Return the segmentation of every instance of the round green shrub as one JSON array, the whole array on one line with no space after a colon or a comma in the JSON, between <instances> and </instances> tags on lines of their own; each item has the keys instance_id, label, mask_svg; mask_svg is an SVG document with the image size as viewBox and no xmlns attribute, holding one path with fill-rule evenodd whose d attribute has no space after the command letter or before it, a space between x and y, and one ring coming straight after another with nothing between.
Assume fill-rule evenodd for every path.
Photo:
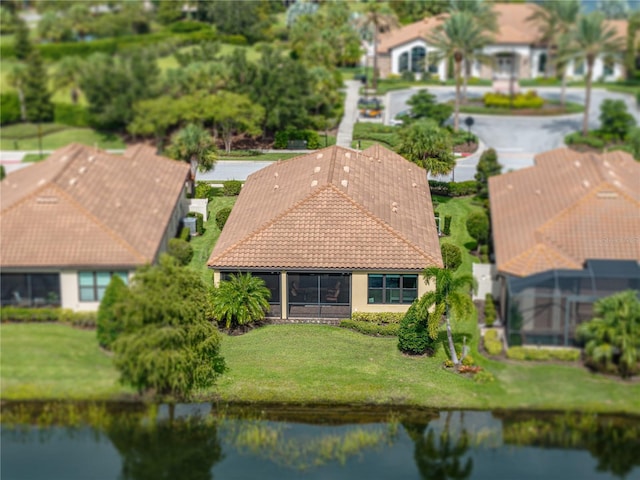
<instances>
[{"instance_id":1,"label":"round green shrub","mask_svg":"<svg viewBox=\"0 0 640 480\"><path fill-rule=\"evenodd\" d=\"M227 207L220 209L216 214L215 220L218 227L221 231L223 229L229 216L231 212L231 207Z\"/></svg>"},{"instance_id":2,"label":"round green shrub","mask_svg":"<svg viewBox=\"0 0 640 480\"><path fill-rule=\"evenodd\" d=\"M414 302L409 308L404 317L400 323L400 327L398 333L398 348L401 352L412 355L433 354L435 342L429 335L427 327L427 323L426 319L420 319L417 310L417 303Z\"/></svg>"},{"instance_id":3,"label":"round green shrub","mask_svg":"<svg viewBox=\"0 0 640 480\"><path fill-rule=\"evenodd\" d=\"M194 253L193 248L188 242L182 239L178 238L173 238L169 240L168 245L167 253L171 256L177 259L181 265L188 265L193 257Z\"/></svg>"},{"instance_id":4,"label":"round green shrub","mask_svg":"<svg viewBox=\"0 0 640 480\"><path fill-rule=\"evenodd\" d=\"M452 270L456 270L460 266L462 262L462 254L460 248L455 245L447 243L443 243L441 246L441 252L445 268Z\"/></svg>"},{"instance_id":5,"label":"round green shrub","mask_svg":"<svg viewBox=\"0 0 640 480\"><path fill-rule=\"evenodd\" d=\"M8 92L0 95L0 125L6 125L19 122L21 119L20 103L18 94L15 92Z\"/></svg>"},{"instance_id":6,"label":"round green shrub","mask_svg":"<svg viewBox=\"0 0 640 480\"><path fill-rule=\"evenodd\" d=\"M223 196L235 196L239 195L242 187L242 182L235 180L231 180L223 182Z\"/></svg>"}]
</instances>

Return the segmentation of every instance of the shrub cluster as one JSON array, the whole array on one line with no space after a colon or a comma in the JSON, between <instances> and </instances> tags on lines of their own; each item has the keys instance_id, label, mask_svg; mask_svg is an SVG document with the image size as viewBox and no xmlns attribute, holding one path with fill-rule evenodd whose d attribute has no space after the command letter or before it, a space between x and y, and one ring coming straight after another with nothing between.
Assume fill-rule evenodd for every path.
<instances>
[{"instance_id":1,"label":"shrub cluster","mask_svg":"<svg viewBox=\"0 0 640 480\"><path fill-rule=\"evenodd\" d=\"M474 382L481 384L491 383L495 381L495 376L490 372L486 370L481 370L475 374L473 378Z\"/></svg>"},{"instance_id":2,"label":"shrub cluster","mask_svg":"<svg viewBox=\"0 0 640 480\"><path fill-rule=\"evenodd\" d=\"M190 212L186 215L189 217L193 217L196 218L196 231L198 235L200 235L204 234L204 222L203 215L197 212Z\"/></svg>"},{"instance_id":3,"label":"shrub cluster","mask_svg":"<svg viewBox=\"0 0 640 480\"><path fill-rule=\"evenodd\" d=\"M216 213L215 220L216 224L220 230L222 230L231 212L231 207L226 207L221 209Z\"/></svg>"},{"instance_id":4,"label":"shrub cluster","mask_svg":"<svg viewBox=\"0 0 640 480\"><path fill-rule=\"evenodd\" d=\"M167 253L178 260L179 263L184 266L189 264L194 254L193 248L188 241L181 238L171 238L168 243Z\"/></svg>"},{"instance_id":5,"label":"shrub cluster","mask_svg":"<svg viewBox=\"0 0 640 480\"><path fill-rule=\"evenodd\" d=\"M541 348L531 347L515 346L509 348L507 351L507 357L511 359L518 360L547 361L553 360L562 361L576 361L580 359L580 350L576 349L560 348Z\"/></svg>"},{"instance_id":6,"label":"shrub cluster","mask_svg":"<svg viewBox=\"0 0 640 480\"><path fill-rule=\"evenodd\" d=\"M460 248L453 244L447 243L443 243L441 246L441 252L445 268L452 270L456 270L461 265L462 261L462 254Z\"/></svg>"},{"instance_id":7,"label":"shrub cluster","mask_svg":"<svg viewBox=\"0 0 640 480\"><path fill-rule=\"evenodd\" d=\"M451 235L450 234L450 229L452 220L452 216L450 215L446 215L444 218L444 223L443 234L447 236Z\"/></svg>"},{"instance_id":8,"label":"shrub cluster","mask_svg":"<svg viewBox=\"0 0 640 480\"><path fill-rule=\"evenodd\" d=\"M399 324L397 323L388 323L356 320L352 319L345 319L340 322L340 326L344 328L348 328L363 334L375 336L398 336Z\"/></svg>"},{"instance_id":9,"label":"shrub cluster","mask_svg":"<svg viewBox=\"0 0 640 480\"><path fill-rule=\"evenodd\" d=\"M399 324L402 320L404 318L405 314L401 312L352 312L352 320L360 321L364 322L385 323L392 323Z\"/></svg>"},{"instance_id":10,"label":"shrub cluster","mask_svg":"<svg viewBox=\"0 0 640 480\"><path fill-rule=\"evenodd\" d=\"M520 109L540 109L544 104L544 99L538 96L536 91L531 90L525 93L519 93L513 96L513 103L510 95L490 92L485 94L483 97L483 102L486 107L509 108L513 105L513 108Z\"/></svg>"},{"instance_id":11,"label":"shrub cluster","mask_svg":"<svg viewBox=\"0 0 640 480\"><path fill-rule=\"evenodd\" d=\"M417 312L417 304L415 301L408 310L400 323L398 334L398 349L404 353L415 355L420 355L425 353L432 354L435 346L435 340L430 337L428 332L426 319L420 319Z\"/></svg>"},{"instance_id":12,"label":"shrub cluster","mask_svg":"<svg viewBox=\"0 0 640 480\"><path fill-rule=\"evenodd\" d=\"M229 180L223 182L223 196L239 196L242 186L242 182L237 180Z\"/></svg>"},{"instance_id":13,"label":"shrub cluster","mask_svg":"<svg viewBox=\"0 0 640 480\"><path fill-rule=\"evenodd\" d=\"M288 147L288 142L295 140L302 140L306 141L306 149L316 149L320 148L320 136L315 130L302 130L291 128L287 128L286 130L277 132L274 141L274 149L284 149Z\"/></svg>"},{"instance_id":14,"label":"shrub cluster","mask_svg":"<svg viewBox=\"0 0 640 480\"><path fill-rule=\"evenodd\" d=\"M489 355L494 356L500 355L502 353L503 347L501 340L499 339L498 330L489 330L485 332L483 339L485 349Z\"/></svg>"},{"instance_id":15,"label":"shrub cluster","mask_svg":"<svg viewBox=\"0 0 640 480\"><path fill-rule=\"evenodd\" d=\"M492 327L497 317L497 314L495 306L492 295L488 292L485 296L484 315L485 321L485 325L488 327Z\"/></svg>"},{"instance_id":16,"label":"shrub cluster","mask_svg":"<svg viewBox=\"0 0 640 480\"><path fill-rule=\"evenodd\" d=\"M185 241L189 242L191 238L191 233L189 227L183 227L180 231L178 237L176 237Z\"/></svg>"},{"instance_id":17,"label":"shrub cluster","mask_svg":"<svg viewBox=\"0 0 640 480\"><path fill-rule=\"evenodd\" d=\"M437 195L451 197L457 197L473 195L477 193L477 182L473 180L461 182L442 182L431 180L429 180L430 193L433 195Z\"/></svg>"},{"instance_id":18,"label":"shrub cluster","mask_svg":"<svg viewBox=\"0 0 640 480\"><path fill-rule=\"evenodd\" d=\"M21 119L20 103L18 94L15 92L0 93L0 125L6 125L19 122Z\"/></svg>"},{"instance_id":19,"label":"shrub cluster","mask_svg":"<svg viewBox=\"0 0 640 480\"><path fill-rule=\"evenodd\" d=\"M605 142L602 139L590 132L587 136L583 136L581 132L573 132L573 133L566 135L564 140L567 145L586 145L592 148L597 149L601 149L605 146Z\"/></svg>"},{"instance_id":20,"label":"shrub cluster","mask_svg":"<svg viewBox=\"0 0 640 480\"><path fill-rule=\"evenodd\" d=\"M80 105L61 103L56 103L54 106L54 123L78 127L89 127L89 113L86 108Z\"/></svg>"},{"instance_id":21,"label":"shrub cluster","mask_svg":"<svg viewBox=\"0 0 640 480\"><path fill-rule=\"evenodd\" d=\"M215 195L216 189L209 184L211 183L199 181L197 182L195 187L194 198L201 199L207 199L211 200Z\"/></svg>"},{"instance_id":22,"label":"shrub cluster","mask_svg":"<svg viewBox=\"0 0 640 480\"><path fill-rule=\"evenodd\" d=\"M53 308L24 308L7 306L2 308L0 312L0 318L2 323L8 322L25 323L59 322L69 324L76 327L91 328L95 327L96 323L96 312L92 311L80 312L75 312L69 309Z\"/></svg>"}]
</instances>

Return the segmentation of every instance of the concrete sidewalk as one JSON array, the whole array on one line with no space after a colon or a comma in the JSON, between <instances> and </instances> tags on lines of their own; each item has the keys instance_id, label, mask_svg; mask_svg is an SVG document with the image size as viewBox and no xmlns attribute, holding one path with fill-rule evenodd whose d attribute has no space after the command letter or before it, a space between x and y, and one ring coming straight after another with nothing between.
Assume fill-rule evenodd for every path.
<instances>
[{"instance_id":1,"label":"concrete sidewalk","mask_svg":"<svg viewBox=\"0 0 640 480\"><path fill-rule=\"evenodd\" d=\"M345 101L344 116L339 126L336 144L339 146L350 148L352 143L354 126L358 117L358 99L361 82L356 80L351 80L344 82L347 86Z\"/></svg>"}]
</instances>

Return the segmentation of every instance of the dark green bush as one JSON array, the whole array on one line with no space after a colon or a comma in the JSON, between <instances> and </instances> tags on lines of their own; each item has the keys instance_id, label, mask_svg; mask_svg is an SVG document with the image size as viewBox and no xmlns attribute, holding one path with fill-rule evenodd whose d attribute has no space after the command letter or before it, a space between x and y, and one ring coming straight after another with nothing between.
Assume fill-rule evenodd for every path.
<instances>
[{"instance_id":1,"label":"dark green bush","mask_svg":"<svg viewBox=\"0 0 640 480\"><path fill-rule=\"evenodd\" d=\"M57 103L54 106L54 122L58 124L80 127L89 127L89 114L86 108L80 105Z\"/></svg>"},{"instance_id":2,"label":"dark green bush","mask_svg":"<svg viewBox=\"0 0 640 480\"><path fill-rule=\"evenodd\" d=\"M188 20L184 20L173 23L169 26L169 30L174 33L189 33L202 30L207 30L211 28L209 25L196 21Z\"/></svg>"},{"instance_id":3,"label":"dark green bush","mask_svg":"<svg viewBox=\"0 0 640 480\"><path fill-rule=\"evenodd\" d=\"M398 336L399 324L397 323L378 323L367 321L362 321L351 319L347 319L340 322L340 326L344 328L348 328L363 334L375 336Z\"/></svg>"},{"instance_id":4,"label":"dark green bush","mask_svg":"<svg viewBox=\"0 0 640 480\"><path fill-rule=\"evenodd\" d=\"M441 246L441 252L445 268L452 270L456 270L461 265L462 261L462 254L460 248L453 244L447 243L443 243Z\"/></svg>"},{"instance_id":5,"label":"dark green bush","mask_svg":"<svg viewBox=\"0 0 640 480\"><path fill-rule=\"evenodd\" d=\"M600 149L604 148L605 142L600 138L590 133L588 136L583 136L581 132L575 132L565 136L564 140L567 145L585 145L595 149Z\"/></svg>"},{"instance_id":6,"label":"dark green bush","mask_svg":"<svg viewBox=\"0 0 640 480\"><path fill-rule=\"evenodd\" d=\"M99 345L105 348L110 349L117 336L125 329L119 320L120 316L118 310L120 308L119 304L125 299L128 293L128 289L123 280L117 275L113 275L101 301L97 314L97 324L96 333Z\"/></svg>"},{"instance_id":7,"label":"dark green bush","mask_svg":"<svg viewBox=\"0 0 640 480\"><path fill-rule=\"evenodd\" d=\"M215 218L216 224L220 230L222 230L231 212L231 207L224 207L217 212Z\"/></svg>"},{"instance_id":8,"label":"dark green bush","mask_svg":"<svg viewBox=\"0 0 640 480\"><path fill-rule=\"evenodd\" d=\"M450 229L452 218L452 216L450 215L446 215L444 218L444 223L443 234L449 236L450 234Z\"/></svg>"},{"instance_id":9,"label":"dark green bush","mask_svg":"<svg viewBox=\"0 0 640 480\"><path fill-rule=\"evenodd\" d=\"M188 241L178 238L173 238L169 240L168 245L167 253L178 260L181 265L188 265L193 257L194 253L193 248Z\"/></svg>"},{"instance_id":10,"label":"dark green bush","mask_svg":"<svg viewBox=\"0 0 640 480\"><path fill-rule=\"evenodd\" d=\"M223 196L235 196L239 195L242 187L242 182L237 180L231 180L223 182Z\"/></svg>"},{"instance_id":11,"label":"dark green bush","mask_svg":"<svg viewBox=\"0 0 640 480\"><path fill-rule=\"evenodd\" d=\"M195 189L195 193L194 198L201 199L206 198L210 200L215 196L215 189L207 182L203 182L201 181L196 183Z\"/></svg>"},{"instance_id":12,"label":"dark green bush","mask_svg":"<svg viewBox=\"0 0 640 480\"><path fill-rule=\"evenodd\" d=\"M276 132L274 140L274 149L284 149L288 147L289 141L300 140L306 141L306 149L317 149L321 147L319 134L313 130L301 130L289 128L285 130Z\"/></svg>"},{"instance_id":13,"label":"dark green bush","mask_svg":"<svg viewBox=\"0 0 640 480\"><path fill-rule=\"evenodd\" d=\"M0 125L5 125L20 122L21 118L20 103L18 94L15 92L8 92L0 95Z\"/></svg>"},{"instance_id":14,"label":"dark green bush","mask_svg":"<svg viewBox=\"0 0 640 480\"><path fill-rule=\"evenodd\" d=\"M497 314L495 306L492 295L488 292L485 296L484 314L485 320L485 325L488 327L492 327L497 317Z\"/></svg>"},{"instance_id":15,"label":"dark green bush","mask_svg":"<svg viewBox=\"0 0 640 480\"><path fill-rule=\"evenodd\" d=\"M0 165L0 180L2 180L6 177L6 173L4 165Z\"/></svg>"},{"instance_id":16,"label":"dark green bush","mask_svg":"<svg viewBox=\"0 0 640 480\"><path fill-rule=\"evenodd\" d=\"M409 308L401 322L398 333L398 349L404 353L415 355L420 355L425 353L432 354L434 350L435 342L429 335L427 328L427 320L419 318L417 312L417 302L414 302Z\"/></svg>"},{"instance_id":17,"label":"dark green bush","mask_svg":"<svg viewBox=\"0 0 640 480\"><path fill-rule=\"evenodd\" d=\"M429 184L431 195L437 195L451 197L456 197L474 195L477 191L477 181L451 182L442 182L431 180L429 180Z\"/></svg>"},{"instance_id":18,"label":"dark green bush","mask_svg":"<svg viewBox=\"0 0 640 480\"><path fill-rule=\"evenodd\" d=\"M185 227L181 229L177 238L181 239L185 241L189 242L191 238L190 228L189 227Z\"/></svg>"},{"instance_id":19,"label":"dark green bush","mask_svg":"<svg viewBox=\"0 0 640 480\"><path fill-rule=\"evenodd\" d=\"M203 215L199 213L195 212L190 212L186 215L189 217L193 217L196 218L196 231L198 235L200 235L204 234L204 222Z\"/></svg>"},{"instance_id":20,"label":"dark green bush","mask_svg":"<svg viewBox=\"0 0 640 480\"><path fill-rule=\"evenodd\" d=\"M631 129L636 126L636 121L633 115L628 112L626 103L622 100L605 99L600 106L600 120L601 124L600 131L604 134L610 135L616 139L623 140Z\"/></svg>"}]
</instances>

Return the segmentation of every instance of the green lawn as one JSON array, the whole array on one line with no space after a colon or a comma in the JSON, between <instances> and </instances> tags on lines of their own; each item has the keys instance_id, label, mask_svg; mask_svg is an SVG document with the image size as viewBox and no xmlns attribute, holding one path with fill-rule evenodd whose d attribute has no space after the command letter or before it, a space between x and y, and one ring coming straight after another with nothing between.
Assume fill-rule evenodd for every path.
<instances>
[{"instance_id":1,"label":"green lawn","mask_svg":"<svg viewBox=\"0 0 640 480\"><path fill-rule=\"evenodd\" d=\"M395 403L441 408L528 408L640 413L640 383L622 381L591 374L580 366L530 363L502 363L480 359L481 364L496 376L495 383L477 384L468 378L451 373L441 367L445 352L440 348L434 358L404 356L396 348L397 339L370 337L336 327L309 325L280 325L261 328L241 336L224 336L221 350L229 369L209 396L223 401L286 402ZM126 394L132 392L117 384L115 370L110 366L108 356L97 347L94 331L77 330L67 326L47 324L5 324L0 327L2 338L2 366L1 379L3 399L49 399L60 398L89 399Z\"/></svg>"},{"instance_id":2,"label":"green lawn","mask_svg":"<svg viewBox=\"0 0 640 480\"><path fill-rule=\"evenodd\" d=\"M131 391L117 383L118 374L111 364L110 358L98 348L94 330L75 329L61 324L13 324L0 326L1 337L0 342L1 348L0 359L2 366L0 382L3 399L20 398L71 398L75 399L96 398L105 398Z\"/></svg>"},{"instance_id":3,"label":"green lawn","mask_svg":"<svg viewBox=\"0 0 640 480\"><path fill-rule=\"evenodd\" d=\"M460 106L460 112L470 114L499 115L503 116L507 115L520 116L547 116L580 113L584 112L584 106L577 103L570 102L566 102L564 109L561 109L559 101L551 100L544 100L550 107L546 109L516 109L493 107L486 107L480 104L464 104Z\"/></svg>"},{"instance_id":4,"label":"green lawn","mask_svg":"<svg viewBox=\"0 0 640 480\"><path fill-rule=\"evenodd\" d=\"M230 160L264 161L270 161L285 160L301 155L298 153L263 153L252 151L237 150L237 151L232 150L229 154L222 152L219 153L219 161Z\"/></svg>"},{"instance_id":5,"label":"green lawn","mask_svg":"<svg viewBox=\"0 0 640 480\"><path fill-rule=\"evenodd\" d=\"M441 237L441 243L452 243L460 248L462 252L462 263L458 270L459 273L472 274L472 263L479 262L477 258L469 253L469 249L475 249L476 242L468 233L466 229L466 220L471 213L475 211L482 211L482 207L475 205L473 197L463 197L453 198L434 195L432 198L439 203L434 211L440 213L441 228L444 228L444 219L446 215L452 215L451 234L449 237Z\"/></svg>"},{"instance_id":6,"label":"green lawn","mask_svg":"<svg viewBox=\"0 0 640 480\"><path fill-rule=\"evenodd\" d=\"M73 142L80 143L104 149L124 149L125 145L121 138L112 134L101 133L89 128L80 128L54 124L43 124L42 150L54 150ZM37 125L31 124L18 124L0 128L0 150L39 150Z\"/></svg>"},{"instance_id":7,"label":"green lawn","mask_svg":"<svg viewBox=\"0 0 640 480\"><path fill-rule=\"evenodd\" d=\"M212 272L206 265L212 250L221 232L217 226L215 220L215 216L218 211L225 207L232 207L235 203L237 197L227 197L219 196L213 198L209 203L208 207L209 217L204 226L206 232L201 236L193 237L190 242L194 250L194 255L189 265L189 267L198 271L206 283L210 284L212 280Z\"/></svg>"}]
</instances>

